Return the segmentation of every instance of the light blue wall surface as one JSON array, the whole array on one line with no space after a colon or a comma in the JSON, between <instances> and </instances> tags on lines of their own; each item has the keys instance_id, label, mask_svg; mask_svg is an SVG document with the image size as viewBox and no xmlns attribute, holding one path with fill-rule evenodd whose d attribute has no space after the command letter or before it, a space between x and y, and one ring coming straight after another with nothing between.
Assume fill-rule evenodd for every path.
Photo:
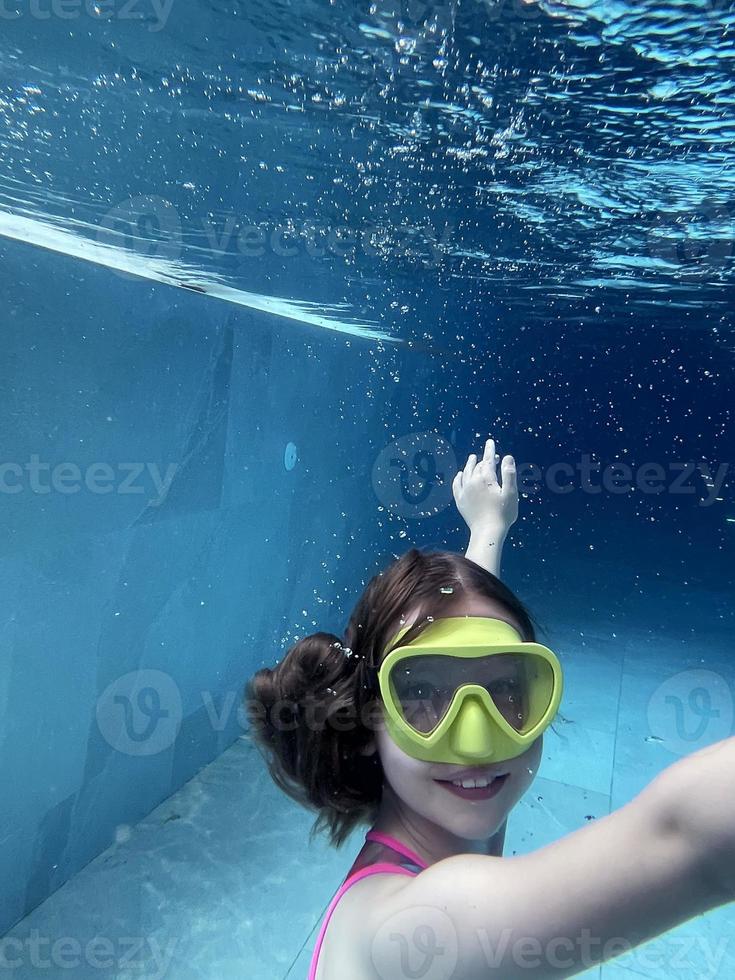
<instances>
[{"instance_id":1,"label":"light blue wall surface","mask_svg":"<svg viewBox=\"0 0 735 980\"><path fill-rule=\"evenodd\" d=\"M315 629L301 611L316 605L327 619L337 585L323 562L362 522L346 469L350 453L338 438L348 379L356 394L374 381L360 348L324 330L231 307L219 301L131 278L31 247L4 242L1 265L6 311L0 369L3 394L2 463L77 464L56 487L80 486L78 492L35 492L28 471L4 470L0 544L0 781L3 787L0 829L0 934L225 749L242 730L237 710L245 676L283 650L282 623ZM124 463L175 465L174 478L162 502L148 473L132 481L142 492L123 492ZM91 492L82 481L95 462L112 466L112 493ZM363 402L361 435L378 413L391 413L390 401ZM297 446L296 466L287 471L283 456L289 441ZM36 486L50 486L51 469L44 470ZM136 689L120 680L136 670ZM333 420L326 432L315 420Z\"/></svg>"}]
</instances>

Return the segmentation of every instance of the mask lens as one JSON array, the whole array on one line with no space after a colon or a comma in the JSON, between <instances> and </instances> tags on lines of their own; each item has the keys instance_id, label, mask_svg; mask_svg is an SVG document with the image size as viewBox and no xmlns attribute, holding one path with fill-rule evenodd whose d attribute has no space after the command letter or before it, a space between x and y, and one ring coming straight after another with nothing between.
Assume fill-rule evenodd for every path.
<instances>
[{"instance_id":1,"label":"mask lens","mask_svg":"<svg viewBox=\"0 0 735 980\"><path fill-rule=\"evenodd\" d=\"M427 735L441 722L448 709L456 689L452 681L451 675L437 661L442 658L431 656L416 656L399 662L391 669L390 682L395 702L407 723L417 731Z\"/></svg>"},{"instance_id":2,"label":"mask lens","mask_svg":"<svg viewBox=\"0 0 735 980\"><path fill-rule=\"evenodd\" d=\"M429 734L438 726L447 713L458 690L465 684L476 684L486 689L505 722L522 735L536 726L547 711L552 699L554 679L551 665L535 653L497 653L474 657L457 657L441 654L420 655L396 662L390 673L390 682L395 702L407 723L422 734Z\"/></svg>"}]
</instances>

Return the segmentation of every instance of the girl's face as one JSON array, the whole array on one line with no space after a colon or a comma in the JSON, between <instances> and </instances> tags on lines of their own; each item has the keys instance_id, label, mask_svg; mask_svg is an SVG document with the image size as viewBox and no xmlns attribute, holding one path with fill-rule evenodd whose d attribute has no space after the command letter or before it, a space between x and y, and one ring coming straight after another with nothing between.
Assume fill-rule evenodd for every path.
<instances>
[{"instance_id":1,"label":"girl's face","mask_svg":"<svg viewBox=\"0 0 735 980\"><path fill-rule=\"evenodd\" d=\"M381 759L385 780L393 791L395 805L411 823L419 817L464 840L486 841L501 827L509 813L527 790L534 779L542 754L543 738L539 737L525 753L511 760L486 766L491 775L508 773L508 778L497 794L486 800L468 800L454 794L443 781L452 776L462 766L422 761L408 755L397 746L383 725L378 725L375 735L375 743ZM519 631L520 626L502 605L484 597L473 597L452 611L452 615L470 615L491 617L503 620ZM409 616L402 625L414 622Z\"/></svg>"}]
</instances>

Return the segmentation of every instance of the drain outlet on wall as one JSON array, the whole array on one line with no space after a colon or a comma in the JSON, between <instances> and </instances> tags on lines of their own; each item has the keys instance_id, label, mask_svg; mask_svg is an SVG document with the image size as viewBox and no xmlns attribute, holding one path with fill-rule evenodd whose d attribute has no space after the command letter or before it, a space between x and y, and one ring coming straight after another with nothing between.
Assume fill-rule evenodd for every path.
<instances>
[{"instance_id":1,"label":"drain outlet on wall","mask_svg":"<svg viewBox=\"0 0 735 980\"><path fill-rule=\"evenodd\" d=\"M285 448L284 457L284 466L287 471L293 470L296 464L298 457L296 445L292 442L289 442Z\"/></svg>"}]
</instances>

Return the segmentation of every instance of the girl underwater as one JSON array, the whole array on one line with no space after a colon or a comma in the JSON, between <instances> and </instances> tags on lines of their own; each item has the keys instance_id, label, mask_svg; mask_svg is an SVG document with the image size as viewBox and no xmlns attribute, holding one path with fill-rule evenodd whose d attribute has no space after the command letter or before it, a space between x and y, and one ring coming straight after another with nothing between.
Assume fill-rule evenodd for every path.
<instances>
[{"instance_id":1,"label":"girl underwater","mask_svg":"<svg viewBox=\"0 0 735 980\"><path fill-rule=\"evenodd\" d=\"M369 582L351 616L343 639L322 631L299 640L275 668L262 668L247 682L245 700L252 735L279 787L318 815L311 836L323 829L337 848L358 825L368 825L365 843L323 917L307 980L463 980L568 977L615 957L710 909L735 900L735 737L719 742L671 764L626 806L533 853L502 857L507 817L531 784L542 756L543 734L557 712L562 690L562 666L552 650L536 642L532 618L522 603L499 578L503 543L519 512L515 460L503 457L499 482L494 440L488 439L480 462L473 453L452 482L455 501L471 532L467 554L411 549Z\"/></svg>"}]
</instances>

